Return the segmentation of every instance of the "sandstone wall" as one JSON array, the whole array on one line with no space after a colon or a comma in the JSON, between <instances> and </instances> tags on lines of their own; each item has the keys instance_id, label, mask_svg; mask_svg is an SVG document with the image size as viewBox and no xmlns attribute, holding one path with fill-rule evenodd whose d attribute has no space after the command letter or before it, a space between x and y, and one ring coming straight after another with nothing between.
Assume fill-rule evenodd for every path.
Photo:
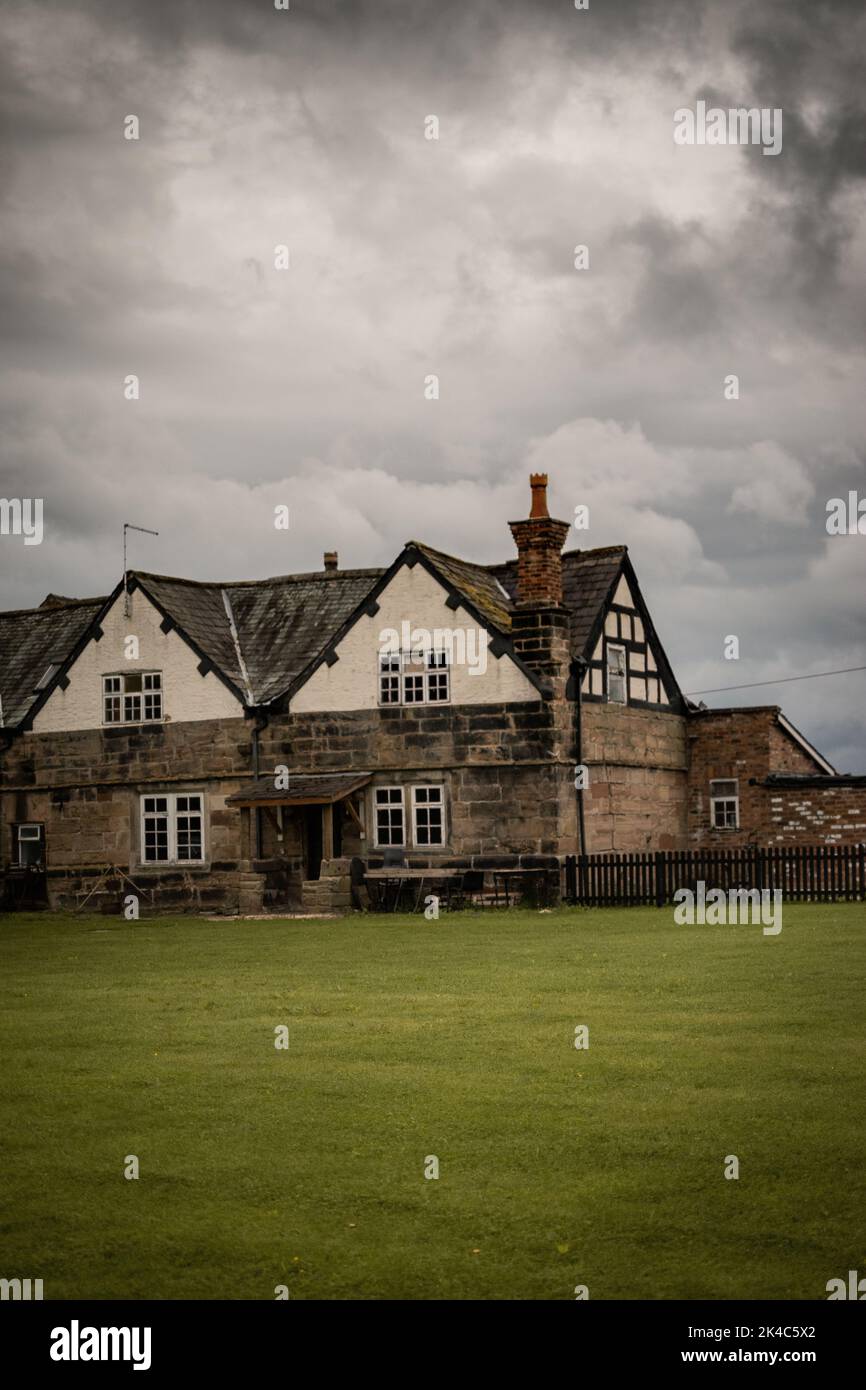
<instances>
[{"instance_id":1,"label":"sandstone wall","mask_svg":"<svg viewBox=\"0 0 866 1390\"><path fill-rule=\"evenodd\" d=\"M684 717L672 713L608 704L589 703L582 707L582 760L588 766L589 785L585 795L585 816L588 852L629 852L683 848L686 841L687 805L687 756Z\"/></svg>"}]
</instances>

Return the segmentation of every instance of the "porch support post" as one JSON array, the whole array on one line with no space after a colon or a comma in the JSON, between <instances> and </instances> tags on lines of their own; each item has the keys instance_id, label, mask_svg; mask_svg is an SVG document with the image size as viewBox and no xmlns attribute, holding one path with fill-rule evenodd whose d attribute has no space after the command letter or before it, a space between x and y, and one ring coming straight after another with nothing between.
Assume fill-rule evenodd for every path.
<instances>
[{"instance_id":1,"label":"porch support post","mask_svg":"<svg viewBox=\"0 0 866 1390\"><path fill-rule=\"evenodd\" d=\"M241 838L240 836L242 856L250 863L253 856L252 831L252 819L251 812L249 807L241 807Z\"/></svg>"},{"instance_id":2,"label":"porch support post","mask_svg":"<svg viewBox=\"0 0 866 1390\"><path fill-rule=\"evenodd\" d=\"M334 858L333 821L333 804L327 804L323 806L323 858L328 861Z\"/></svg>"}]
</instances>

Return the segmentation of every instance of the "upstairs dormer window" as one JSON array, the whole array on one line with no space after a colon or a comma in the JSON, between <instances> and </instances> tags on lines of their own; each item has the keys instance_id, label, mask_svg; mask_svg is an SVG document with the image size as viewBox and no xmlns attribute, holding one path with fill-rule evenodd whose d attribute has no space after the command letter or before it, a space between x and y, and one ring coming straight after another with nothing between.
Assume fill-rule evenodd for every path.
<instances>
[{"instance_id":1,"label":"upstairs dormer window","mask_svg":"<svg viewBox=\"0 0 866 1390\"><path fill-rule=\"evenodd\" d=\"M160 672L131 672L127 674L108 675L103 677L104 724L159 722L163 717L162 678Z\"/></svg>"},{"instance_id":2,"label":"upstairs dormer window","mask_svg":"<svg viewBox=\"0 0 866 1390\"><path fill-rule=\"evenodd\" d=\"M607 701L614 703L626 704L627 685L626 651L624 647L608 644L606 648L606 659Z\"/></svg>"},{"instance_id":3,"label":"upstairs dormer window","mask_svg":"<svg viewBox=\"0 0 866 1390\"><path fill-rule=\"evenodd\" d=\"M379 701L381 705L420 704L447 702L450 698L450 673L447 651L426 650L380 654L379 689Z\"/></svg>"}]
</instances>

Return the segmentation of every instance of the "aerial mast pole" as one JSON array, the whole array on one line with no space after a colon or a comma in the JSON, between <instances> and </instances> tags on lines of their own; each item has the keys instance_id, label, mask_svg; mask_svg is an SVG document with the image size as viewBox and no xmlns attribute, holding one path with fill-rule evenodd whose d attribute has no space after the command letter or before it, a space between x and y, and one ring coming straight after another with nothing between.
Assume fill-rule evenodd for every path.
<instances>
[{"instance_id":1,"label":"aerial mast pole","mask_svg":"<svg viewBox=\"0 0 866 1390\"><path fill-rule=\"evenodd\" d=\"M131 523L123 522L123 575L124 597L124 615L128 618L130 613L129 602L129 596L127 588L127 531L131 529L158 537L159 532L147 528L141 527Z\"/></svg>"}]
</instances>

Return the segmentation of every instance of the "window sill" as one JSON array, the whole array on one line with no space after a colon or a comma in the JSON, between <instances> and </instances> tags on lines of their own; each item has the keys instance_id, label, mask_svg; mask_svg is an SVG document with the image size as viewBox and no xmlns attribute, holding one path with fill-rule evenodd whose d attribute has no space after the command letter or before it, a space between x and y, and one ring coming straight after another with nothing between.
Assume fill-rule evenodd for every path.
<instances>
[{"instance_id":1,"label":"window sill","mask_svg":"<svg viewBox=\"0 0 866 1390\"><path fill-rule=\"evenodd\" d=\"M103 731L118 732L132 729L137 730L162 728L168 721L167 717L160 720L138 721L128 721L107 723L103 723L100 727Z\"/></svg>"},{"instance_id":2,"label":"window sill","mask_svg":"<svg viewBox=\"0 0 866 1390\"><path fill-rule=\"evenodd\" d=\"M207 873L211 871L211 863L206 861L165 861L153 862L135 864L129 872L144 875L178 871L180 870Z\"/></svg>"}]
</instances>

